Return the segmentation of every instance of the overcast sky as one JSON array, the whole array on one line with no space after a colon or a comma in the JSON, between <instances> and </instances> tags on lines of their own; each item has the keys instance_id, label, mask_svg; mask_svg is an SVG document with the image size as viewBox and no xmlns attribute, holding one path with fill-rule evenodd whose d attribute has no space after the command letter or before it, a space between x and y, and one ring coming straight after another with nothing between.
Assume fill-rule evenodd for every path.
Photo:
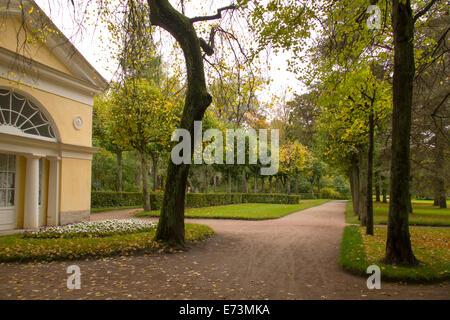
<instances>
[{"instance_id":1,"label":"overcast sky","mask_svg":"<svg viewBox=\"0 0 450 320\"><path fill-rule=\"evenodd\" d=\"M73 43L77 48L94 67L109 81L112 77L113 73L117 68L117 62L110 59L111 52L107 44L109 35L106 27L102 26L85 25L85 29L80 32L73 23L73 8L69 5L61 5L62 0L35 0L38 5L42 8L58 27ZM295 75L287 71L287 62L290 56L288 53L280 53L276 55L272 53L269 60L270 66L270 71L268 75L273 81L267 91L259 93L260 100L267 101L273 95L281 95L289 87L295 92L305 92L305 88L303 84L296 79ZM205 13L212 14L216 12L216 8L230 4L231 0L211 0L209 4L202 8L194 8L189 2L186 6L186 15L191 16L204 15ZM76 6L78 1L75 1Z\"/></svg>"}]
</instances>

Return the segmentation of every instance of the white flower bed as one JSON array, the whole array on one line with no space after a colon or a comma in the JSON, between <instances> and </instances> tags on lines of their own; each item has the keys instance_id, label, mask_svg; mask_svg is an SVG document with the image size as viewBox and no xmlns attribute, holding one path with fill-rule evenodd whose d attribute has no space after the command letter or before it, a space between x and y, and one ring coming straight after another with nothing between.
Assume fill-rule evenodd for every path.
<instances>
[{"instance_id":1,"label":"white flower bed","mask_svg":"<svg viewBox=\"0 0 450 320\"><path fill-rule=\"evenodd\" d=\"M122 220L115 219L110 220L87 222L83 222L59 226L42 227L37 231L27 231L24 233L24 237L31 238L62 238L85 237L103 237L112 235L136 233L150 231L156 227L155 223L130 219Z\"/></svg>"}]
</instances>

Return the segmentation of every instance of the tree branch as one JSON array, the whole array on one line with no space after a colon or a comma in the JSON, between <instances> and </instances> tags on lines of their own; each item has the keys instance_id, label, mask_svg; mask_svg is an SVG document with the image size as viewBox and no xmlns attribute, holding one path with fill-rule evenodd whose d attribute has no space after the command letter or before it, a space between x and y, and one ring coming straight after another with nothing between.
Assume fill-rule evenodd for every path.
<instances>
[{"instance_id":1,"label":"tree branch","mask_svg":"<svg viewBox=\"0 0 450 320\"><path fill-rule=\"evenodd\" d=\"M216 14L215 15L205 16L199 16L191 18L190 19L191 23L193 23L201 21L207 21L214 20L222 18L222 11L229 10L233 10L237 8L237 6L233 4L234 5L231 5L224 7L218 9Z\"/></svg>"},{"instance_id":2,"label":"tree branch","mask_svg":"<svg viewBox=\"0 0 450 320\"><path fill-rule=\"evenodd\" d=\"M415 23L420 17L429 11L429 10L434 4L438 0L431 0L423 9L417 12L413 18L413 22Z\"/></svg>"}]
</instances>

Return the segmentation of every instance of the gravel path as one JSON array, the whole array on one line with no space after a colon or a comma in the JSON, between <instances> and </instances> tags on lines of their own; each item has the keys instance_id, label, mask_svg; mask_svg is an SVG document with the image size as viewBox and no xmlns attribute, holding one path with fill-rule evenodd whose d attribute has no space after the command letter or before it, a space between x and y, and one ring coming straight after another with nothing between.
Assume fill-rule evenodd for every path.
<instances>
[{"instance_id":1,"label":"gravel path","mask_svg":"<svg viewBox=\"0 0 450 320\"><path fill-rule=\"evenodd\" d=\"M115 257L98 260L27 264L0 264L0 298L7 299L13 298L76 299L287 299L450 299L449 285L445 283L429 285L405 285L382 282L382 290L367 290L366 279L347 274L340 268L337 262L344 224L345 201L332 201L325 204L296 213L277 220L257 221L217 220L188 220L212 226L218 235L203 244L193 246L190 250L173 254ZM66 267L72 264L80 265L82 286L80 290L67 290L66 285ZM131 218L131 210L92 214L91 220L111 218Z\"/></svg>"}]
</instances>

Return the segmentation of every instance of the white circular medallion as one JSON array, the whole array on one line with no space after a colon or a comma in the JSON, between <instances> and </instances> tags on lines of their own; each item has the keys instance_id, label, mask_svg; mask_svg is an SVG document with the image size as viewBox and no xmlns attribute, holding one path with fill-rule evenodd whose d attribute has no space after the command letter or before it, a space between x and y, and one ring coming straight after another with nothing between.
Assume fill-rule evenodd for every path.
<instances>
[{"instance_id":1,"label":"white circular medallion","mask_svg":"<svg viewBox=\"0 0 450 320\"><path fill-rule=\"evenodd\" d=\"M81 116L78 116L74 117L73 121L73 125L76 130L80 130L83 126L83 118L82 120Z\"/></svg>"}]
</instances>

